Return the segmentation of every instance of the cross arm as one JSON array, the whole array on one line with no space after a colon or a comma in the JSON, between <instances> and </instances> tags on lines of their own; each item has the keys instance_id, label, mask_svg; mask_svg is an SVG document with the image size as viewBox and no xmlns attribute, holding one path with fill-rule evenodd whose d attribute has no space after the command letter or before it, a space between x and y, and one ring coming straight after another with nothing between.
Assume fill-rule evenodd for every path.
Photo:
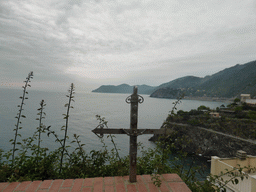
<instances>
[{"instance_id":1,"label":"cross arm","mask_svg":"<svg viewBox=\"0 0 256 192\"><path fill-rule=\"evenodd\" d=\"M136 131L130 130L132 129L114 128L116 129L110 128L106 129L100 128L94 128L96 129L92 130L93 133L102 135L105 134L125 134L129 135L136 134L134 135L151 134L168 134L172 133L172 130L168 129L137 129Z\"/></svg>"}]
</instances>

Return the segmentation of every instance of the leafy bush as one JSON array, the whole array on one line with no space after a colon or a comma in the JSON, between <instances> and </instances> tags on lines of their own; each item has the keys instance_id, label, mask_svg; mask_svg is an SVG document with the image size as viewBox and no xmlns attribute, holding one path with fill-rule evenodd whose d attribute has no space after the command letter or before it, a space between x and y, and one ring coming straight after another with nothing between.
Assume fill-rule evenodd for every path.
<instances>
[{"instance_id":1,"label":"leafy bush","mask_svg":"<svg viewBox=\"0 0 256 192\"><path fill-rule=\"evenodd\" d=\"M249 111L248 114L249 118L255 120L256 120L256 111Z\"/></svg>"},{"instance_id":2,"label":"leafy bush","mask_svg":"<svg viewBox=\"0 0 256 192\"><path fill-rule=\"evenodd\" d=\"M205 110L209 111L210 109L210 108L203 105L200 106L196 109L199 111Z\"/></svg>"},{"instance_id":3,"label":"leafy bush","mask_svg":"<svg viewBox=\"0 0 256 192\"><path fill-rule=\"evenodd\" d=\"M200 123L198 119L192 119L188 120L188 123L191 125L195 126L200 124Z\"/></svg>"}]
</instances>

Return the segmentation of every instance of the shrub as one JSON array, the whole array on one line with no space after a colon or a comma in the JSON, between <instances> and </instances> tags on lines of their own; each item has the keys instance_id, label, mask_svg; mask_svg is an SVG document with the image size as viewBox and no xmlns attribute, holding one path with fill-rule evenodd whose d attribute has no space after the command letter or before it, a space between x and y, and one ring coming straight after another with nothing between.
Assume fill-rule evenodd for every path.
<instances>
[{"instance_id":1,"label":"shrub","mask_svg":"<svg viewBox=\"0 0 256 192\"><path fill-rule=\"evenodd\" d=\"M248 113L248 117L251 119L256 120L256 111L249 111Z\"/></svg>"}]
</instances>

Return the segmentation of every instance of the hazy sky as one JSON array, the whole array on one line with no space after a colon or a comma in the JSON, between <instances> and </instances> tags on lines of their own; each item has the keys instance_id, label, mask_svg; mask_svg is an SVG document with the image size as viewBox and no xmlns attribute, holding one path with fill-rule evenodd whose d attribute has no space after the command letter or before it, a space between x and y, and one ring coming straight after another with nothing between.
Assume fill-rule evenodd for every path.
<instances>
[{"instance_id":1,"label":"hazy sky","mask_svg":"<svg viewBox=\"0 0 256 192\"><path fill-rule=\"evenodd\" d=\"M156 86L180 77L190 75L202 77L212 74L238 63L242 64L256 59L256 0L250 0L156 0L144 0L140 1L118 0L26 0L0 0L0 83L0 87L8 87L13 88L21 86L29 71L34 71L34 78L31 85L36 89L43 88L54 90L61 89L67 89L72 81L79 90L91 90L103 84L117 84L127 83L131 85L138 84L145 84Z\"/></svg>"}]
</instances>

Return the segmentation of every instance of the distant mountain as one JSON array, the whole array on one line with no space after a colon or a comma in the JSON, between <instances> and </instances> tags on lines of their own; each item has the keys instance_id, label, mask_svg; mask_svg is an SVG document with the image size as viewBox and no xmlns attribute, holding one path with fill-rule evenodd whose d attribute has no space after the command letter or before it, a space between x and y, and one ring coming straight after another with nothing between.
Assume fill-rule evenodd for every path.
<instances>
[{"instance_id":1,"label":"distant mountain","mask_svg":"<svg viewBox=\"0 0 256 192\"><path fill-rule=\"evenodd\" d=\"M138 85L138 92L141 94L150 94L150 97L163 98L170 98L174 99L178 97L181 93L188 97L224 97L229 98L238 97L242 93L246 93L251 94L252 97L256 97L256 61L253 61L242 65L238 64L232 67L223 70L210 76L206 76L203 78L192 76L187 76L175 79L175 80L162 84L156 87L145 85ZM111 93L133 93L133 86L126 84L122 84L117 86L111 85L103 85L96 89L92 92Z\"/></svg>"},{"instance_id":2,"label":"distant mountain","mask_svg":"<svg viewBox=\"0 0 256 192\"><path fill-rule=\"evenodd\" d=\"M252 96L256 96L256 61L254 61L241 65L238 64L232 67L223 70L210 76L205 76L207 77L202 78L191 76L187 76L180 78L174 80L167 83L162 84L156 88L154 92L150 95L151 97L166 98L176 98L180 94L184 92L185 96L200 97L204 96L209 97L225 97L229 98L234 97L238 97L242 93L248 93Z\"/></svg>"},{"instance_id":3,"label":"distant mountain","mask_svg":"<svg viewBox=\"0 0 256 192\"><path fill-rule=\"evenodd\" d=\"M205 90L206 94L209 96L237 97L238 96L242 93L248 93L254 96L256 95L256 61L252 61L243 65L238 64L230 68L225 69L211 76L207 77L208 79L200 85L198 87L199 90Z\"/></svg>"},{"instance_id":4,"label":"distant mountain","mask_svg":"<svg viewBox=\"0 0 256 192\"><path fill-rule=\"evenodd\" d=\"M186 77L182 77L174 80L167 83L162 84L157 87L156 89L169 87L170 88L174 89L187 88L196 86L200 84L203 80L203 78L192 76L184 76Z\"/></svg>"},{"instance_id":5,"label":"distant mountain","mask_svg":"<svg viewBox=\"0 0 256 192\"><path fill-rule=\"evenodd\" d=\"M109 93L132 93L133 91L133 87L135 86L131 86L127 84L122 84L117 86L111 85L103 85L96 89L91 92ZM141 94L150 94L154 91L155 87L150 86L146 85L137 85L138 89L138 93Z\"/></svg>"}]
</instances>

